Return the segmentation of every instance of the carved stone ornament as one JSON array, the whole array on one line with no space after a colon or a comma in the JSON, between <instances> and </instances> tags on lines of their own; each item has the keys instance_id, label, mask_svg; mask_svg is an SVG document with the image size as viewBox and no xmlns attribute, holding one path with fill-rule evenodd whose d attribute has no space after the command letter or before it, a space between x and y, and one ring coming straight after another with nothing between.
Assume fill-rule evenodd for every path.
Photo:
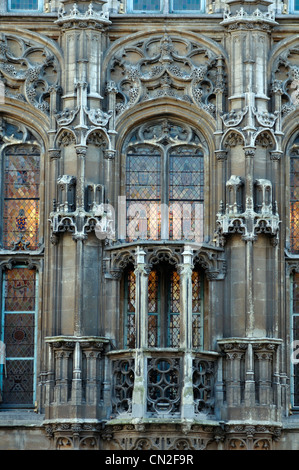
<instances>
[{"instance_id":1,"label":"carved stone ornament","mask_svg":"<svg viewBox=\"0 0 299 470\"><path fill-rule=\"evenodd\" d=\"M299 48L297 44L284 50L277 58L273 65L272 84L271 88L273 94L279 95L282 121L292 112L298 109L299 101Z\"/></svg>"},{"instance_id":2,"label":"carved stone ornament","mask_svg":"<svg viewBox=\"0 0 299 470\"><path fill-rule=\"evenodd\" d=\"M0 78L5 84L5 95L10 98L16 99L27 103L47 114L49 113L49 98L51 87L57 84L59 71L58 60L48 48L33 40L27 41L16 36L1 33L0 38Z\"/></svg>"},{"instance_id":3,"label":"carved stone ornament","mask_svg":"<svg viewBox=\"0 0 299 470\"><path fill-rule=\"evenodd\" d=\"M103 0L89 3L78 0L77 3L69 2L60 3L58 10L58 18L55 22L59 25L61 25L66 29L74 27L86 28L89 27L102 27L110 24L111 22L109 19L109 12L102 12L102 4L105 3Z\"/></svg>"},{"instance_id":4,"label":"carved stone ornament","mask_svg":"<svg viewBox=\"0 0 299 470\"><path fill-rule=\"evenodd\" d=\"M258 233L264 233L270 235L273 245L276 246L278 241L280 222L276 201L272 205L272 184L269 180L261 179L255 181L255 192L254 199L247 196L244 208L242 202L244 197L243 192L244 191L242 178L233 174L226 184L227 195L226 196L227 201L225 209L222 200L220 203L219 210L217 214L217 231L221 245L225 243L224 237L233 233L241 233L243 241L256 241Z\"/></svg>"},{"instance_id":5,"label":"carved stone ornament","mask_svg":"<svg viewBox=\"0 0 299 470\"><path fill-rule=\"evenodd\" d=\"M217 58L215 53L203 46L190 40L166 33L163 37L157 36L144 40L140 40L128 46L120 53L116 53L112 59L109 80L114 82L119 90L116 96L116 112L118 117L126 110L141 102L157 99L161 97L168 97L192 103L215 117L215 107L212 98L216 91L216 86L219 93L220 87L219 82L223 83L221 68L216 67ZM136 54L141 58L136 61Z\"/></svg>"}]
</instances>

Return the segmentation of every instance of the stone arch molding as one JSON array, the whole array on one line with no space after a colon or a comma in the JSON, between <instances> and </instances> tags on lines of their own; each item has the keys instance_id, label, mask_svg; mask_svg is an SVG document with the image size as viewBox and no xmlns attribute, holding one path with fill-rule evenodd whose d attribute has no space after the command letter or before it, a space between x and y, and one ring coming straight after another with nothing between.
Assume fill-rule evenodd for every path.
<instances>
[{"instance_id":1,"label":"stone arch molding","mask_svg":"<svg viewBox=\"0 0 299 470\"><path fill-rule=\"evenodd\" d=\"M212 41L193 35L182 36L172 32L161 31L147 37L135 35L124 41L120 41L108 52L104 69L107 67L107 88L114 91L115 97L115 122L119 121L124 112L143 102L152 102L160 99L173 100L186 103L200 111L204 111L214 120L216 116L216 94L225 92L225 53Z\"/></svg>"},{"instance_id":2,"label":"stone arch molding","mask_svg":"<svg viewBox=\"0 0 299 470\"><path fill-rule=\"evenodd\" d=\"M272 51L269 62L269 72L271 76L271 92L276 98L276 110L280 110L281 118L277 120L276 130L281 130L278 128L281 120L282 130L289 122L294 120L294 112L298 112L299 106L299 45L298 36L293 36L282 41L275 46Z\"/></svg>"},{"instance_id":3,"label":"stone arch molding","mask_svg":"<svg viewBox=\"0 0 299 470\"><path fill-rule=\"evenodd\" d=\"M23 30L18 33L0 30L0 79L4 86L5 98L16 100L29 105L37 109L46 115L50 115L50 97L53 92L58 93L61 71L61 55L60 51L52 41L39 35Z\"/></svg>"}]
</instances>

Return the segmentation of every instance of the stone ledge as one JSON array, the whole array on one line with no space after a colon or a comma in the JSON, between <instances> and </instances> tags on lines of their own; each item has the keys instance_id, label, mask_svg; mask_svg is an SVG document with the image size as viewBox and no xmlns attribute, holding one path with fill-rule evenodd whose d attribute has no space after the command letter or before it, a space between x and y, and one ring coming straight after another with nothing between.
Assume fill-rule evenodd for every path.
<instances>
[{"instance_id":1,"label":"stone ledge","mask_svg":"<svg viewBox=\"0 0 299 470\"><path fill-rule=\"evenodd\" d=\"M19 427L31 427L42 426L44 419L44 415L38 414L31 410L0 410L0 427L12 427L10 426Z\"/></svg>"}]
</instances>

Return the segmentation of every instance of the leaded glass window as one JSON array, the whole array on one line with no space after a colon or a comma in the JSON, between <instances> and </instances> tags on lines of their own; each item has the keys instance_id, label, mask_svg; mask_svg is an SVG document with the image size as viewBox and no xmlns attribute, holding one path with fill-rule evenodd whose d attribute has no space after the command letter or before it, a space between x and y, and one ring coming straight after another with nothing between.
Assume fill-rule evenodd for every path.
<instances>
[{"instance_id":1,"label":"leaded glass window","mask_svg":"<svg viewBox=\"0 0 299 470\"><path fill-rule=\"evenodd\" d=\"M138 12L148 11L155 12L159 12L161 8L160 3L161 5L161 0L133 0L133 11Z\"/></svg>"},{"instance_id":2,"label":"leaded glass window","mask_svg":"<svg viewBox=\"0 0 299 470\"><path fill-rule=\"evenodd\" d=\"M297 343L293 343L296 345L298 343L299 345L299 273L294 273L292 281L291 300L292 318L292 341ZM292 405L299 408L299 363L297 363L298 357L297 354L296 361L293 361L292 368ZM298 350L298 345L294 348Z\"/></svg>"},{"instance_id":3,"label":"leaded glass window","mask_svg":"<svg viewBox=\"0 0 299 470\"><path fill-rule=\"evenodd\" d=\"M136 285L136 281L135 274L133 269L129 269L126 273L126 283L125 287L126 293L125 299L126 307L125 331L126 343L126 348L135 348L136 329L135 326L135 307Z\"/></svg>"},{"instance_id":4,"label":"leaded glass window","mask_svg":"<svg viewBox=\"0 0 299 470\"><path fill-rule=\"evenodd\" d=\"M161 266L149 273L148 282L148 347L179 347L180 335L180 278L178 273L174 270L169 269L167 266ZM136 293L135 275L133 270L128 270L126 274L126 284L125 288L126 292L125 300L126 306L125 333L125 343L126 347L131 348L135 347L136 332L135 327L135 309L136 301L135 297Z\"/></svg>"},{"instance_id":5,"label":"leaded glass window","mask_svg":"<svg viewBox=\"0 0 299 470\"><path fill-rule=\"evenodd\" d=\"M170 305L169 318L169 323L168 346L173 347L180 347L180 276L176 271L172 271L170 278L170 297L169 301Z\"/></svg>"},{"instance_id":6,"label":"leaded glass window","mask_svg":"<svg viewBox=\"0 0 299 470\"><path fill-rule=\"evenodd\" d=\"M175 13L176 11L185 12L191 12L200 11L202 7L202 3L201 0L172 0L172 9Z\"/></svg>"},{"instance_id":7,"label":"leaded glass window","mask_svg":"<svg viewBox=\"0 0 299 470\"><path fill-rule=\"evenodd\" d=\"M148 343L149 347L157 347L159 343L159 308L160 310L159 301L159 275L158 271L154 270L149 273L148 284Z\"/></svg>"},{"instance_id":8,"label":"leaded glass window","mask_svg":"<svg viewBox=\"0 0 299 470\"><path fill-rule=\"evenodd\" d=\"M127 241L133 241L139 239L146 239L155 240L159 239L203 241L204 167L202 140L199 134L186 125L179 124L163 119L156 123L141 126L134 132L126 146L126 191L127 213Z\"/></svg>"},{"instance_id":9,"label":"leaded glass window","mask_svg":"<svg viewBox=\"0 0 299 470\"><path fill-rule=\"evenodd\" d=\"M202 12L204 4L203 0L127 0L127 11L135 13L165 13L189 13Z\"/></svg>"},{"instance_id":10,"label":"leaded glass window","mask_svg":"<svg viewBox=\"0 0 299 470\"><path fill-rule=\"evenodd\" d=\"M24 11L28 10L31 11L38 10L39 8L39 0L9 0L8 3L8 9L11 10L17 10Z\"/></svg>"},{"instance_id":11,"label":"leaded glass window","mask_svg":"<svg viewBox=\"0 0 299 470\"><path fill-rule=\"evenodd\" d=\"M201 325L202 323L203 293L203 276L198 270L194 270L192 274L192 344L194 348L199 348L202 343L202 329Z\"/></svg>"},{"instance_id":12,"label":"leaded glass window","mask_svg":"<svg viewBox=\"0 0 299 470\"><path fill-rule=\"evenodd\" d=\"M37 279L35 270L20 266L4 272L2 312L1 325L1 340L6 350L5 363L1 365L0 387L1 391L1 402L7 406L26 406L34 404L35 394L35 348L36 342L35 338L36 330L36 287Z\"/></svg>"},{"instance_id":13,"label":"leaded glass window","mask_svg":"<svg viewBox=\"0 0 299 470\"><path fill-rule=\"evenodd\" d=\"M36 250L39 245L39 194L40 172L40 158L39 149L34 146L21 145L8 147L4 154L3 203L3 219L2 240L3 248L8 249L23 249Z\"/></svg>"},{"instance_id":14,"label":"leaded glass window","mask_svg":"<svg viewBox=\"0 0 299 470\"><path fill-rule=\"evenodd\" d=\"M289 9L290 13L298 13L299 11L299 0L290 0L289 5Z\"/></svg>"}]
</instances>

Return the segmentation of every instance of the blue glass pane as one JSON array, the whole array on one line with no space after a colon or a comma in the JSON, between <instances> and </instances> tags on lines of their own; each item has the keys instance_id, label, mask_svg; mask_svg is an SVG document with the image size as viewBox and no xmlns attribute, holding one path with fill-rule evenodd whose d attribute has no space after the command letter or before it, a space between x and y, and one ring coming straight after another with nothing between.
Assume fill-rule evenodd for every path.
<instances>
[{"instance_id":1,"label":"blue glass pane","mask_svg":"<svg viewBox=\"0 0 299 470\"><path fill-rule=\"evenodd\" d=\"M11 0L10 10L38 10L38 0Z\"/></svg>"},{"instance_id":2,"label":"blue glass pane","mask_svg":"<svg viewBox=\"0 0 299 470\"><path fill-rule=\"evenodd\" d=\"M133 10L136 11L156 11L156 12L160 11L161 7L160 6L160 0L133 0Z\"/></svg>"},{"instance_id":3,"label":"blue glass pane","mask_svg":"<svg viewBox=\"0 0 299 470\"><path fill-rule=\"evenodd\" d=\"M294 10L297 11L299 10L299 0L294 0Z\"/></svg>"},{"instance_id":4,"label":"blue glass pane","mask_svg":"<svg viewBox=\"0 0 299 470\"><path fill-rule=\"evenodd\" d=\"M201 9L201 0L173 0L173 11L197 11Z\"/></svg>"}]
</instances>

